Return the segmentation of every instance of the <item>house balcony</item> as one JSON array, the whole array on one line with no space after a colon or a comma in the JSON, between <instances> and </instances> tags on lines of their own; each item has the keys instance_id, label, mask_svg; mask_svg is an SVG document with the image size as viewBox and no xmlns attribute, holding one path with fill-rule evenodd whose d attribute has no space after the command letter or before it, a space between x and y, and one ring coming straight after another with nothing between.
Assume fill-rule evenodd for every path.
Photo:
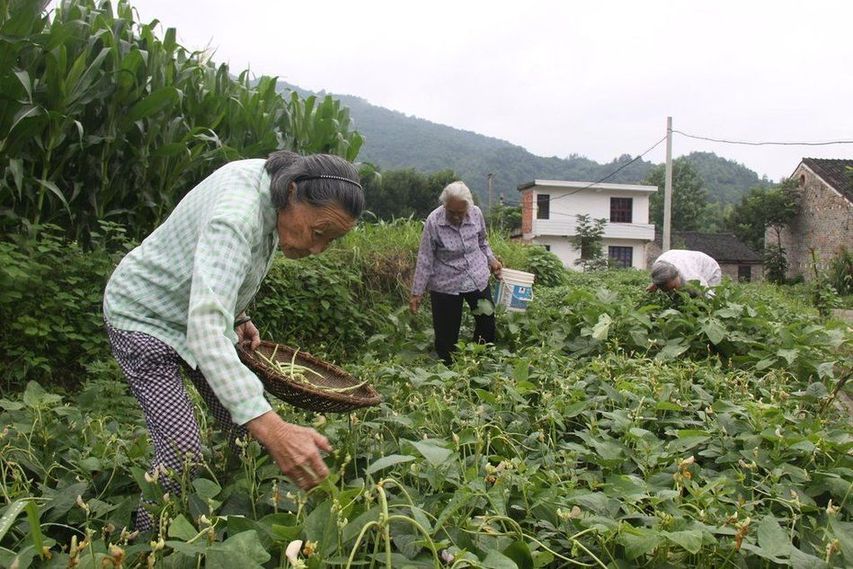
<instances>
[{"instance_id":1,"label":"house balcony","mask_svg":"<svg viewBox=\"0 0 853 569\"><path fill-rule=\"evenodd\" d=\"M655 234L655 226L651 224L623 223L613 223L609 222L605 225L603 238L653 241ZM571 216L564 219L534 220L533 237L540 236L573 236L577 234L577 220Z\"/></svg>"}]
</instances>

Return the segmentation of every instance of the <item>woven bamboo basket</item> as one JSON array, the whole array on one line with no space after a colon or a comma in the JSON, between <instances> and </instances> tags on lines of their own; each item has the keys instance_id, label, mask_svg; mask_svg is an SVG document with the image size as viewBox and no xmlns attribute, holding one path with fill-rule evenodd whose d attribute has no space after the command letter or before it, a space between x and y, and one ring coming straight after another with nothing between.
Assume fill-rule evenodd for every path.
<instances>
[{"instance_id":1,"label":"woven bamboo basket","mask_svg":"<svg viewBox=\"0 0 853 569\"><path fill-rule=\"evenodd\" d=\"M309 374L302 380L296 380L285 374L281 373L250 351L238 346L237 350L241 361L259 377L267 391L282 400L299 408L320 413L345 412L360 408L378 405L382 399L381 395L367 383L346 391L327 391L322 388L344 388L356 386L361 382L345 371L306 352L298 351L284 344L262 341L257 350L270 359L275 352L275 360L289 364L296 354L295 363L318 372L320 376Z\"/></svg>"}]
</instances>

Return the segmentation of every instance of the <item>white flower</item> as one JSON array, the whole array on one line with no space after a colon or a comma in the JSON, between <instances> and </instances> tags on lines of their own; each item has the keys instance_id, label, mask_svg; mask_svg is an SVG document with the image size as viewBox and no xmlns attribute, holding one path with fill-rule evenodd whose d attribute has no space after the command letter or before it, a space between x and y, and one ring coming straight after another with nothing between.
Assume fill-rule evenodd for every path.
<instances>
[{"instance_id":1,"label":"white flower","mask_svg":"<svg viewBox=\"0 0 853 569\"><path fill-rule=\"evenodd\" d=\"M302 548L303 542L302 540L294 540L289 543L285 551L285 555L292 567L297 568L304 567L304 562L297 558Z\"/></svg>"},{"instance_id":2,"label":"white flower","mask_svg":"<svg viewBox=\"0 0 853 569\"><path fill-rule=\"evenodd\" d=\"M441 551L440 555L441 559L446 565L450 565L454 560L454 556L449 550L445 549Z\"/></svg>"}]
</instances>

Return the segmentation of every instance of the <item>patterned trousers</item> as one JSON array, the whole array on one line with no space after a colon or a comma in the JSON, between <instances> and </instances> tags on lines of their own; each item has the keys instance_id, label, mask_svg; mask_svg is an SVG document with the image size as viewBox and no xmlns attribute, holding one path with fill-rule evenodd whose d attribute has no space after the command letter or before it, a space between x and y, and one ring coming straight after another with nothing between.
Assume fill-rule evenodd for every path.
<instances>
[{"instance_id":1,"label":"patterned trousers","mask_svg":"<svg viewBox=\"0 0 853 569\"><path fill-rule=\"evenodd\" d=\"M140 332L119 330L106 323L106 328L113 354L126 377L133 393L141 405L154 449L154 455L148 473L157 478L164 491L175 497L180 494L180 477L186 473L191 478L201 459L200 431L180 371L182 367L209 408L221 429L228 434L231 444L238 437L245 438L247 428L234 424L229 413L215 395L200 371L191 369L173 348L153 336ZM143 499L137 512L135 528L141 532L156 530L155 520L145 506L148 502ZM163 475L161 464L172 475ZM185 473L185 468L189 468L191 472Z\"/></svg>"}]
</instances>

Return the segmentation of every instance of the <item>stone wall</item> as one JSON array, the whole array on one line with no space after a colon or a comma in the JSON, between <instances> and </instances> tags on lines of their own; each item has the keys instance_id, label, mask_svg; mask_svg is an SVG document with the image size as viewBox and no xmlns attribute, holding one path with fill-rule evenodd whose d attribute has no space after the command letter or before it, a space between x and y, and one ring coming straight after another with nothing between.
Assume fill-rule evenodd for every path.
<instances>
[{"instance_id":1,"label":"stone wall","mask_svg":"<svg viewBox=\"0 0 853 569\"><path fill-rule=\"evenodd\" d=\"M801 163L792 177L799 181L801 194L800 211L792 223L781 231L781 243L787 253L789 278L801 275L807 280L812 280L814 276L811 252L814 248L818 270L825 270L831 260L843 246L853 251L853 204L838 192L831 188L808 168ZM765 241L768 245L777 243L776 231L769 227L765 235Z\"/></svg>"},{"instance_id":2,"label":"stone wall","mask_svg":"<svg viewBox=\"0 0 853 569\"><path fill-rule=\"evenodd\" d=\"M744 266L751 266L750 282L756 283L764 281L763 269L763 265L758 263L754 264L721 263L720 266L724 278L727 277L735 282L739 282L739 267Z\"/></svg>"}]
</instances>

